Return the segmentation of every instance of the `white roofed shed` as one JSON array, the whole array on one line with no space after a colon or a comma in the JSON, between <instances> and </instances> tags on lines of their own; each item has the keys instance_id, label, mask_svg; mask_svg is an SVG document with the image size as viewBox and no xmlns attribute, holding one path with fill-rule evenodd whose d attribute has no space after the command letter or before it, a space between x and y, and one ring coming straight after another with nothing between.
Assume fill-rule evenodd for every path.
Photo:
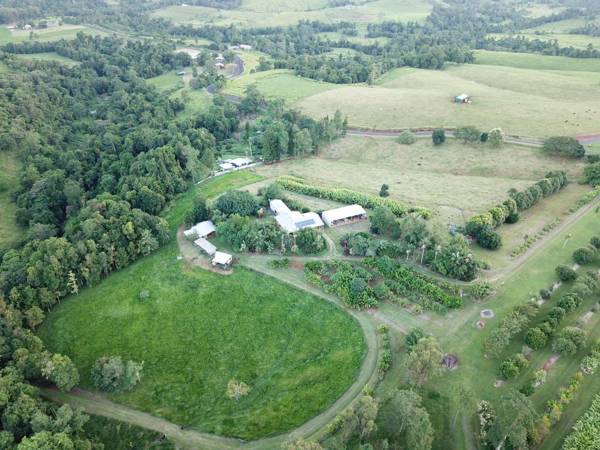
<instances>
[{"instance_id":1,"label":"white roofed shed","mask_svg":"<svg viewBox=\"0 0 600 450\"><path fill-rule=\"evenodd\" d=\"M326 211L322 213L322 219L330 228L335 226L366 219L368 215L362 206L355 204L331 210Z\"/></svg>"}]
</instances>

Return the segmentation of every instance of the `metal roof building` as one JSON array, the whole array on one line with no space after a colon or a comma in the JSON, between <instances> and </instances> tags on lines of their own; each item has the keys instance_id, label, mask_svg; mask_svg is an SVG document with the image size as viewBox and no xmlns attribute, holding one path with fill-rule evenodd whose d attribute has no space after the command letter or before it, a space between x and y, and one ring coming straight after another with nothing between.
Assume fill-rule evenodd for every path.
<instances>
[{"instance_id":1,"label":"metal roof building","mask_svg":"<svg viewBox=\"0 0 600 450\"><path fill-rule=\"evenodd\" d=\"M341 225L347 223L367 219L367 214L362 206L355 204L323 212L322 217L323 221L330 227Z\"/></svg>"},{"instance_id":2,"label":"metal roof building","mask_svg":"<svg viewBox=\"0 0 600 450\"><path fill-rule=\"evenodd\" d=\"M282 200L278 199L273 199L269 201L269 208L275 215L284 214L288 214L292 212L289 208Z\"/></svg>"},{"instance_id":3,"label":"metal roof building","mask_svg":"<svg viewBox=\"0 0 600 450\"><path fill-rule=\"evenodd\" d=\"M200 238L195 241L194 242L194 246L195 245L201 249L207 254L210 256L216 255L215 254L217 250L215 246L207 240L204 238Z\"/></svg>"},{"instance_id":4,"label":"metal roof building","mask_svg":"<svg viewBox=\"0 0 600 450\"><path fill-rule=\"evenodd\" d=\"M195 225L189 229L184 231L184 235L189 238L204 238L216 232L216 229L212 221L208 220L207 221L201 222Z\"/></svg>"},{"instance_id":5,"label":"metal roof building","mask_svg":"<svg viewBox=\"0 0 600 450\"><path fill-rule=\"evenodd\" d=\"M295 211L291 211L290 213L279 214L275 218L281 228L288 233L293 233L308 228L319 228L325 226L319 215L313 212L303 213L305 214Z\"/></svg>"},{"instance_id":6,"label":"metal roof building","mask_svg":"<svg viewBox=\"0 0 600 450\"><path fill-rule=\"evenodd\" d=\"M225 269L229 268L233 260L233 256L227 253L216 251L213 258L212 263L213 266L217 265Z\"/></svg>"}]
</instances>

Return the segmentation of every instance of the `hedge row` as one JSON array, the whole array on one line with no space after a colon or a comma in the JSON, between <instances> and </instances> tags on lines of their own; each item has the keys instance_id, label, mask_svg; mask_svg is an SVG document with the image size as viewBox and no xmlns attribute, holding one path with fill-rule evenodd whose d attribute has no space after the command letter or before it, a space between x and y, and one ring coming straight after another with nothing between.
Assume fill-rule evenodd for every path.
<instances>
[{"instance_id":1,"label":"hedge row","mask_svg":"<svg viewBox=\"0 0 600 450\"><path fill-rule=\"evenodd\" d=\"M501 204L494 207L487 212L473 216L467 223L465 231L468 235L473 236L483 247L491 249L497 249L500 245L499 235L492 230L505 223L515 223L518 219L518 212L529 209L536 204L542 199L557 192L569 183L565 171L554 171L548 173L546 177L523 191L510 190L510 197Z\"/></svg>"},{"instance_id":2,"label":"hedge row","mask_svg":"<svg viewBox=\"0 0 600 450\"><path fill-rule=\"evenodd\" d=\"M418 214L425 218L431 217L431 211L427 209L418 207L411 207L394 200L361 193L347 189L341 188L332 188L308 184L304 179L292 176L283 176L278 178L277 183L285 189L305 195L335 201L346 204L358 204L366 208L372 209L378 207L385 207L392 211L396 216L400 217L413 212Z\"/></svg>"},{"instance_id":3,"label":"hedge row","mask_svg":"<svg viewBox=\"0 0 600 450\"><path fill-rule=\"evenodd\" d=\"M600 395L596 395L590 407L580 420L574 425L573 430L567 437L563 445L563 450L584 450L600 448Z\"/></svg>"}]
</instances>

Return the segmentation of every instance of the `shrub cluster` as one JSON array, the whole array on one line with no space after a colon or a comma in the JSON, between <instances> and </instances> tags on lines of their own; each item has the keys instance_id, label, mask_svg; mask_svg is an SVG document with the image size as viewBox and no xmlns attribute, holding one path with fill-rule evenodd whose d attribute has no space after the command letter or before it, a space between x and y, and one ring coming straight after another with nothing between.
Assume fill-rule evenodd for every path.
<instances>
[{"instance_id":1,"label":"shrub cluster","mask_svg":"<svg viewBox=\"0 0 600 450\"><path fill-rule=\"evenodd\" d=\"M494 229L505 223L515 223L518 219L518 212L532 207L543 198L548 196L558 191L568 184L568 180L565 171L555 171L547 173L546 177L523 191L512 190L509 192L510 198L506 200L501 204L494 207L487 212L473 216L467 223L465 229L466 233L475 238L482 247L490 249L497 249L501 244L501 239Z\"/></svg>"},{"instance_id":2,"label":"shrub cluster","mask_svg":"<svg viewBox=\"0 0 600 450\"><path fill-rule=\"evenodd\" d=\"M431 217L431 211L424 208L407 206L395 200L366 194L342 188L333 188L311 185L301 178L290 176L283 176L278 178L277 182L285 189L305 195L325 199L336 201L347 204L358 204L366 208L385 207L391 210L395 215L400 217L408 213L413 212L417 213L425 218Z\"/></svg>"},{"instance_id":3,"label":"shrub cluster","mask_svg":"<svg viewBox=\"0 0 600 450\"><path fill-rule=\"evenodd\" d=\"M584 265L588 264L593 261L596 256L598 252L598 248L596 247L595 243L599 243L596 238L591 241L590 245L576 249L573 254L573 259L577 264Z\"/></svg>"},{"instance_id":4,"label":"shrub cluster","mask_svg":"<svg viewBox=\"0 0 600 450\"><path fill-rule=\"evenodd\" d=\"M529 365L528 361L522 353L518 353L518 354L503 361L500 367L500 374L503 378L507 380L515 377L524 369Z\"/></svg>"},{"instance_id":5,"label":"shrub cluster","mask_svg":"<svg viewBox=\"0 0 600 450\"><path fill-rule=\"evenodd\" d=\"M305 268L305 273L308 281L318 285L327 292L334 294L340 297L348 307L358 309L364 309L376 306L378 302L374 289L368 284L374 279L374 275L363 267L346 262L332 260L330 261L311 261L306 263Z\"/></svg>"},{"instance_id":6,"label":"shrub cluster","mask_svg":"<svg viewBox=\"0 0 600 450\"><path fill-rule=\"evenodd\" d=\"M379 379L383 379L384 375L389 369L391 365L392 359L392 352L389 333L388 328L383 324L378 327L379 333L381 337L382 343L382 349L381 356L378 363L378 367Z\"/></svg>"},{"instance_id":7,"label":"shrub cluster","mask_svg":"<svg viewBox=\"0 0 600 450\"><path fill-rule=\"evenodd\" d=\"M277 250L284 254L296 253L315 254L326 248L326 241L320 233L312 229L304 229L294 235L283 232L277 223L272 220L266 221L259 221L249 217L245 217L235 214L217 223L217 230L220 236L238 252L248 252L271 253Z\"/></svg>"},{"instance_id":8,"label":"shrub cluster","mask_svg":"<svg viewBox=\"0 0 600 450\"><path fill-rule=\"evenodd\" d=\"M365 261L366 265L375 269L386 278L387 284L395 294L410 298L415 295L425 298L446 308L459 308L463 306L463 302L462 298L449 294L439 286L435 284L428 278L395 261L388 257L384 257L369 259Z\"/></svg>"},{"instance_id":9,"label":"shrub cluster","mask_svg":"<svg viewBox=\"0 0 600 450\"><path fill-rule=\"evenodd\" d=\"M585 154L585 148L578 140L572 137L560 136L554 136L556 137L551 137L545 140L543 146L544 151L554 155L575 158L582 158Z\"/></svg>"},{"instance_id":10,"label":"shrub cluster","mask_svg":"<svg viewBox=\"0 0 600 450\"><path fill-rule=\"evenodd\" d=\"M509 343L510 339L522 331L529 323L532 317L536 314L538 307L535 303L530 302L524 305L518 305L503 319L497 329L494 330L486 340L484 344L485 352L497 357Z\"/></svg>"}]
</instances>

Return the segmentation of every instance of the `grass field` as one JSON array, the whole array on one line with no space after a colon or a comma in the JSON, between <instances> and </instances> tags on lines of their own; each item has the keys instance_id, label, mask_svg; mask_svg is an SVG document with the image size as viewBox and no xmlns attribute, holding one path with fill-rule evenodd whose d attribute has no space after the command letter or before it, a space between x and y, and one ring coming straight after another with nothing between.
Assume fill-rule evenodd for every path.
<instances>
[{"instance_id":1,"label":"grass field","mask_svg":"<svg viewBox=\"0 0 600 450\"><path fill-rule=\"evenodd\" d=\"M550 56L527 53L498 52L479 50L475 52L476 60L476 64L496 66L504 66L523 69L528 69L544 71L565 71L600 72L600 61L592 58L587 59L583 58L572 58L557 56Z\"/></svg>"},{"instance_id":2,"label":"grass field","mask_svg":"<svg viewBox=\"0 0 600 450\"><path fill-rule=\"evenodd\" d=\"M166 7L154 12L152 16L168 19L176 23L201 25L202 24L229 25L233 24L252 27L273 26L286 26L295 24L302 20L317 20L326 22L349 21L361 23L367 23L387 20L420 21L424 20L432 9L431 3L424 0L377 0L341 7L328 7L327 1L319 0L307 0L300 2L294 2L287 0L268 1L264 0L246 0L239 9L229 10L219 10L212 8L196 6L185 6L181 5Z\"/></svg>"},{"instance_id":3,"label":"grass field","mask_svg":"<svg viewBox=\"0 0 600 450\"><path fill-rule=\"evenodd\" d=\"M411 146L400 145L390 138L358 137L349 136L322 150L317 157L296 160L257 168L257 172L267 177L294 174L321 184L345 187L372 194L377 195L382 183L389 184L391 197L411 204L432 208L446 221L460 224L473 213L482 211L505 199L509 189L525 187L542 178L550 170L566 168L575 179L581 172L582 164L565 163L564 159L548 157L538 149L507 145L499 149L465 145L452 139L441 147L434 147L429 139L421 139ZM582 187L576 194L586 191ZM565 209L569 201L565 200Z\"/></svg>"},{"instance_id":4,"label":"grass field","mask_svg":"<svg viewBox=\"0 0 600 450\"><path fill-rule=\"evenodd\" d=\"M73 39L78 32L84 32L88 34L99 35L106 34L99 30L90 28L85 26L75 25L63 25L44 29L39 29L33 30L33 36L31 39L29 31L19 30L12 31L3 26L0 26L0 45L11 42L21 42L30 40L39 41L53 41L63 39Z\"/></svg>"},{"instance_id":5,"label":"grass field","mask_svg":"<svg viewBox=\"0 0 600 450\"><path fill-rule=\"evenodd\" d=\"M10 248L22 238L23 231L17 224L15 220L16 206L11 200L11 195L14 191L17 185L17 174L19 169L19 165L15 154L0 151L0 250Z\"/></svg>"},{"instance_id":6,"label":"grass field","mask_svg":"<svg viewBox=\"0 0 600 450\"><path fill-rule=\"evenodd\" d=\"M534 40L538 39L542 41L546 41L557 40L561 47L572 47L582 49L586 49L590 43L595 48L600 48L600 37L576 34L560 33L519 33L513 36L523 36L530 40ZM508 34L491 34L490 37L503 38L501 37L512 36Z\"/></svg>"},{"instance_id":7,"label":"grass field","mask_svg":"<svg viewBox=\"0 0 600 450\"><path fill-rule=\"evenodd\" d=\"M132 392L109 396L114 400L198 430L250 439L282 432L299 425L326 408L349 387L358 371L366 349L361 330L356 321L332 304L241 267L236 267L234 274L227 277L191 268L177 261L178 248L173 244L113 275L96 287L87 289L65 301L49 315L40 333L50 349L70 354L80 369L83 387L90 388L89 371L96 358L110 353L144 362L143 381ZM199 189L209 198L228 189L258 180L258 176L245 172L239 172L207 182ZM225 397L226 385L232 377L244 381L251 387L250 394L237 403ZM172 229L177 228L194 195L192 191L180 199L166 214ZM141 302L137 295L143 289L151 290L151 299Z\"/></svg>"},{"instance_id":8,"label":"grass field","mask_svg":"<svg viewBox=\"0 0 600 450\"><path fill-rule=\"evenodd\" d=\"M204 111L210 106L211 100L211 96L203 89L193 89L187 86L182 77L177 75L175 71L171 71L162 75L148 79L146 82L155 87L159 90L168 94L172 98L177 98L183 101L185 105L185 110L180 114L184 117L190 117L196 114ZM188 67L186 70L189 71Z\"/></svg>"},{"instance_id":9,"label":"grass field","mask_svg":"<svg viewBox=\"0 0 600 450\"><path fill-rule=\"evenodd\" d=\"M273 97L282 98L288 102L293 103L304 98L324 92L331 89L335 89L337 86L329 83L323 83L295 76L291 71L283 70L275 70L263 72L249 73L230 81L224 90L224 93L236 95L243 95L246 88L250 85L255 84L259 90L268 97Z\"/></svg>"},{"instance_id":10,"label":"grass field","mask_svg":"<svg viewBox=\"0 0 600 450\"><path fill-rule=\"evenodd\" d=\"M567 19L564 20L546 23L542 25L524 30L523 31L531 33L537 32L552 33L568 33L572 30L576 28L584 26L588 23L595 24L600 22L600 18L596 18L592 20L588 20L584 17L577 18Z\"/></svg>"},{"instance_id":11,"label":"grass field","mask_svg":"<svg viewBox=\"0 0 600 450\"><path fill-rule=\"evenodd\" d=\"M71 67L79 64L80 63L70 58L59 55L53 52L43 53L21 54L17 54L16 56L23 59L28 60L37 60L58 62L67 66Z\"/></svg>"},{"instance_id":12,"label":"grass field","mask_svg":"<svg viewBox=\"0 0 600 450\"><path fill-rule=\"evenodd\" d=\"M505 67L496 64L452 66L443 71L432 71L406 68L393 71L378 80L377 86L342 86L316 94L299 101L298 106L313 117L321 117L327 114L331 115L338 109L347 114L351 125L383 129L390 128L432 126L460 126L470 124L486 129L501 127L508 133L529 136L545 136L561 134L574 134L598 131L598 123L600 119L600 91L597 87L597 76L595 72L571 71L549 71ZM453 96L464 92L472 96L473 103L469 105L452 103ZM599 62L593 61L591 66Z\"/></svg>"}]
</instances>

